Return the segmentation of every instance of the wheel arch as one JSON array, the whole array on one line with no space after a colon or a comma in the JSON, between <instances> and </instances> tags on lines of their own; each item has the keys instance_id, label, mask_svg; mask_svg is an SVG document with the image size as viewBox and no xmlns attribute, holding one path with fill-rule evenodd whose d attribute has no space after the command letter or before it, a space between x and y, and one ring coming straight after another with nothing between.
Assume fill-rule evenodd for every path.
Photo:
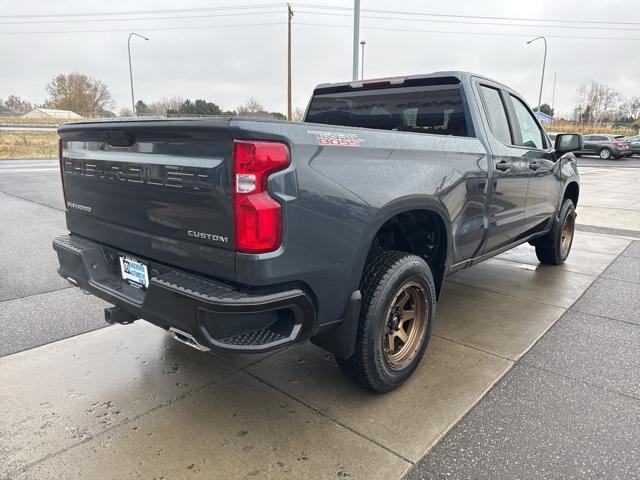
<instances>
[{"instance_id":1,"label":"wheel arch","mask_svg":"<svg viewBox=\"0 0 640 480\"><path fill-rule=\"evenodd\" d=\"M358 260L355 265L353 282L357 289L367 261L371 254L375 252L375 245L380 233L394 222L402 222L406 220L418 221L418 225L410 226L424 229L434 224L438 230L438 250L430 262L425 256L426 252L422 252L409 244L409 248L400 248L401 251L407 251L423 257L429 263L436 285L436 292L438 299L447 269L451 262L452 246L453 241L451 230L451 223L447 211L440 201L432 197L417 196L397 200L379 209L369 226L362 240ZM408 240L405 234L403 239ZM435 260L438 264L434 265Z\"/></svg>"},{"instance_id":2,"label":"wheel arch","mask_svg":"<svg viewBox=\"0 0 640 480\"><path fill-rule=\"evenodd\" d=\"M578 204L580 189L578 182L573 179L566 184L562 198L562 200L567 199L571 199L574 205L577 206Z\"/></svg>"},{"instance_id":3,"label":"wheel arch","mask_svg":"<svg viewBox=\"0 0 640 480\"><path fill-rule=\"evenodd\" d=\"M430 219L437 220L443 239L439 258L440 263L439 268L435 269L430 265L436 289L436 298L439 298L440 293L448 267L451 263L452 249L452 238L450 221L446 210L438 200L431 197L414 196L407 198L399 199L378 210L368 223L358 244L356 257L352 261L353 267L350 281L352 293L347 303L343 320L337 328L329 330L311 338L313 343L333 353L339 358L348 358L353 354L359 319L361 299L360 282L373 245L379 232L391 221L399 216L413 212L423 212L430 215Z\"/></svg>"}]
</instances>

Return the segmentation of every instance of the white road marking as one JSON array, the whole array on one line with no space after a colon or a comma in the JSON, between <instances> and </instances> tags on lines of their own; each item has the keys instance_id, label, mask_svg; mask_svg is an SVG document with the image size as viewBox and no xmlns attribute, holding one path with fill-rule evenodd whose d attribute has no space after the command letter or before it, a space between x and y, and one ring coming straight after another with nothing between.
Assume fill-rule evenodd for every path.
<instances>
[{"instance_id":1,"label":"white road marking","mask_svg":"<svg viewBox=\"0 0 640 480\"><path fill-rule=\"evenodd\" d=\"M34 168L32 169L0 169L3 173L23 173L42 172L59 171L59 168Z\"/></svg>"}]
</instances>

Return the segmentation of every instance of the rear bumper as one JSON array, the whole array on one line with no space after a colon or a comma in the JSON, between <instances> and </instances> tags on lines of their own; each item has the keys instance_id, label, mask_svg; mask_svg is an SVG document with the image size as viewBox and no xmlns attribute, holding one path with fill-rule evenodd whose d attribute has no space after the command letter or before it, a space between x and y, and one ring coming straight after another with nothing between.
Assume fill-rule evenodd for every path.
<instances>
[{"instance_id":1,"label":"rear bumper","mask_svg":"<svg viewBox=\"0 0 640 480\"><path fill-rule=\"evenodd\" d=\"M191 337L201 346L211 349L241 352L262 352L307 339L315 329L316 315L314 305L309 295L301 288L286 286L262 288L244 288L223 283L142 259L149 269L149 287L145 290L134 287L121 278L119 256L129 254L78 237L65 235L55 239L52 244L59 258L59 274L84 290L114 305L135 318L142 318L163 328L185 334L178 337Z\"/></svg>"},{"instance_id":2,"label":"rear bumper","mask_svg":"<svg viewBox=\"0 0 640 480\"><path fill-rule=\"evenodd\" d=\"M612 148L613 155L617 157L627 156L631 156L634 152L630 149Z\"/></svg>"}]
</instances>

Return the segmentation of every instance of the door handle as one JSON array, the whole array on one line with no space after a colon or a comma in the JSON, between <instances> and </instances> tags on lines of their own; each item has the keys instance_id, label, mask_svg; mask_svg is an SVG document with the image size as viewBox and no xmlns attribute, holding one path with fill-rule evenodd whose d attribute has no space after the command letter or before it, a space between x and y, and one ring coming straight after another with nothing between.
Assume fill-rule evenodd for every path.
<instances>
[{"instance_id":1,"label":"door handle","mask_svg":"<svg viewBox=\"0 0 640 480\"><path fill-rule=\"evenodd\" d=\"M497 170L504 172L510 170L511 166L511 165L509 162L505 161L500 161L495 164L496 171Z\"/></svg>"},{"instance_id":2,"label":"door handle","mask_svg":"<svg viewBox=\"0 0 640 480\"><path fill-rule=\"evenodd\" d=\"M536 160L532 160L529 164L529 168L532 170L536 170L540 168L541 168L542 165Z\"/></svg>"}]
</instances>

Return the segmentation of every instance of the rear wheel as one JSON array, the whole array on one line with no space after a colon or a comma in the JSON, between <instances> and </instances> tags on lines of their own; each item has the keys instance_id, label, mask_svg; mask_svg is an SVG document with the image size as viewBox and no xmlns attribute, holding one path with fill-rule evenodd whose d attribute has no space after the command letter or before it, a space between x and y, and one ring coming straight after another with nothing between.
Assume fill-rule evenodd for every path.
<instances>
[{"instance_id":1,"label":"rear wheel","mask_svg":"<svg viewBox=\"0 0 640 480\"><path fill-rule=\"evenodd\" d=\"M405 252L387 251L368 263L361 283L362 303L354 354L348 359L336 359L338 365L343 372L366 388L379 392L387 392L397 387L411 375L418 365L426 349L431 333L432 322L435 314L435 286L429 266L422 258Z\"/></svg>"},{"instance_id":2,"label":"rear wheel","mask_svg":"<svg viewBox=\"0 0 640 480\"><path fill-rule=\"evenodd\" d=\"M567 258L570 252L574 235L576 214L573 202L569 199L565 199L561 208L558 219L551 232L544 237L536 240L535 245L536 256L541 263L551 265L558 265L563 263Z\"/></svg>"},{"instance_id":3,"label":"rear wheel","mask_svg":"<svg viewBox=\"0 0 640 480\"><path fill-rule=\"evenodd\" d=\"M599 157L604 160L610 159L612 156L612 152L608 148L604 148L599 151Z\"/></svg>"}]
</instances>

